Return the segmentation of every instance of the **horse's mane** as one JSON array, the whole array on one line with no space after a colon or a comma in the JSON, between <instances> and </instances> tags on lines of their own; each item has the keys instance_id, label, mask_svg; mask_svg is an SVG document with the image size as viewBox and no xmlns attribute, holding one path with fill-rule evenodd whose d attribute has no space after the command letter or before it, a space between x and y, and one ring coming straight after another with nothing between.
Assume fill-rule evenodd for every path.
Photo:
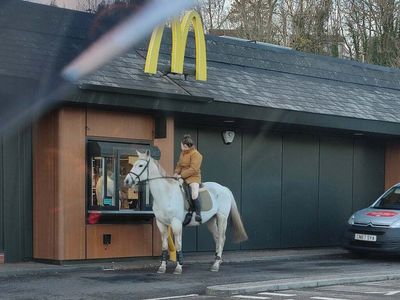
<instances>
[{"instance_id":1,"label":"horse's mane","mask_svg":"<svg viewBox=\"0 0 400 300\"><path fill-rule=\"evenodd\" d=\"M166 177L167 173L166 172L162 167L157 160L153 159L152 160L157 167L159 172L160 172L161 176Z\"/></svg>"}]
</instances>

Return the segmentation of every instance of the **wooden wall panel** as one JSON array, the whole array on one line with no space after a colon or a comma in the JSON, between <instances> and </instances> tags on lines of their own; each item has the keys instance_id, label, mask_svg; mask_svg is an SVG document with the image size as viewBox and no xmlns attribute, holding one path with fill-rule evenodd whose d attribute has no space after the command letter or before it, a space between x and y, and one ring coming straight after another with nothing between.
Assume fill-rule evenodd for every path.
<instances>
[{"instance_id":1,"label":"wooden wall panel","mask_svg":"<svg viewBox=\"0 0 400 300\"><path fill-rule=\"evenodd\" d=\"M54 113L50 113L39 120L33 127L33 258L40 259L55 259L55 201L56 195L55 188L57 147L56 146L56 117Z\"/></svg>"},{"instance_id":2,"label":"wooden wall panel","mask_svg":"<svg viewBox=\"0 0 400 300\"><path fill-rule=\"evenodd\" d=\"M86 225L87 239L87 259L107 258L124 257L151 256L152 254L152 224L139 224L135 225L127 224L120 225L116 224L104 224L100 225ZM111 234L111 244L106 247L103 244L103 234Z\"/></svg>"},{"instance_id":3,"label":"wooden wall panel","mask_svg":"<svg viewBox=\"0 0 400 300\"><path fill-rule=\"evenodd\" d=\"M87 135L99 137L144 140L153 140L154 121L153 117L121 112L108 112L65 107L41 119L34 129L34 254L34 258L57 260L68 260L119 257L146 256L159 255L161 247L159 232L155 224L125 225L93 225L87 226L85 222L86 208L86 180L85 176L86 162L85 144ZM159 146L162 152L162 159L161 163L168 173L173 173L173 143L174 125L172 117L167 123L167 138L155 140L155 144ZM105 250L102 243L103 233L112 233L112 244Z\"/></svg>"},{"instance_id":4,"label":"wooden wall panel","mask_svg":"<svg viewBox=\"0 0 400 300\"><path fill-rule=\"evenodd\" d=\"M165 169L168 174L172 175L172 174L174 170L174 122L173 118L168 118L167 121L167 134L166 138L158 139L154 139L154 145L159 147L161 151L161 157L160 162L161 166Z\"/></svg>"},{"instance_id":5,"label":"wooden wall panel","mask_svg":"<svg viewBox=\"0 0 400 300\"><path fill-rule=\"evenodd\" d=\"M59 149L57 175L57 195L56 199L57 213L56 228L57 236L56 259L64 260L81 259L85 259L85 212L86 208L85 201L85 170L86 166L85 151L86 116L85 110L78 108L62 108L58 114L58 145Z\"/></svg>"},{"instance_id":6,"label":"wooden wall panel","mask_svg":"<svg viewBox=\"0 0 400 300\"><path fill-rule=\"evenodd\" d=\"M385 189L389 188L393 185L400 182L400 143L398 142L396 143L387 143L386 147L385 156Z\"/></svg>"},{"instance_id":7,"label":"wooden wall panel","mask_svg":"<svg viewBox=\"0 0 400 300\"><path fill-rule=\"evenodd\" d=\"M167 118L167 127L166 131L167 133L166 138L160 139L154 139L154 145L159 147L161 151L161 157L160 162L161 166L165 169L168 175L172 175L174 170L174 118ZM153 226L153 256L157 256L161 254L161 236L155 221L154 219Z\"/></svg>"},{"instance_id":8,"label":"wooden wall panel","mask_svg":"<svg viewBox=\"0 0 400 300\"><path fill-rule=\"evenodd\" d=\"M117 138L130 139L151 140L153 139L154 121L152 116L121 112L92 110L88 108L87 115L87 135L90 136L102 137Z\"/></svg>"}]
</instances>

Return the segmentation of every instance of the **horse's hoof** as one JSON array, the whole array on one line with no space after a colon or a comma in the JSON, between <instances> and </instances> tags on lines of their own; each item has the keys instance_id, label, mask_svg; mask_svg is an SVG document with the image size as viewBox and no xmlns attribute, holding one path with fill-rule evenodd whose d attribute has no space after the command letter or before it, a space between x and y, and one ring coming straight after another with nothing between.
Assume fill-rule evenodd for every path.
<instances>
[{"instance_id":1,"label":"horse's hoof","mask_svg":"<svg viewBox=\"0 0 400 300\"><path fill-rule=\"evenodd\" d=\"M159 269L157 271L158 274L165 274L166 270L166 267L159 267Z\"/></svg>"},{"instance_id":2,"label":"horse's hoof","mask_svg":"<svg viewBox=\"0 0 400 300\"><path fill-rule=\"evenodd\" d=\"M210 270L210 271L214 272L218 272L219 270L219 266L217 266L213 265Z\"/></svg>"},{"instance_id":3,"label":"horse's hoof","mask_svg":"<svg viewBox=\"0 0 400 300\"><path fill-rule=\"evenodd\" d=\"M173 274L179 275L182 274L182 267L181 266L177 266L174 271Z\"/></svg>"},{"instance_id":4,"label":"horse's hoof","mask_svg":"<svg viewBox=\"0 0 400 300\"><path fill-rule=\"evenodd\" d=\"M215 261L210 270L213 272L218 272L220 267L221 261Z\"/></svg>"}]
</instances>

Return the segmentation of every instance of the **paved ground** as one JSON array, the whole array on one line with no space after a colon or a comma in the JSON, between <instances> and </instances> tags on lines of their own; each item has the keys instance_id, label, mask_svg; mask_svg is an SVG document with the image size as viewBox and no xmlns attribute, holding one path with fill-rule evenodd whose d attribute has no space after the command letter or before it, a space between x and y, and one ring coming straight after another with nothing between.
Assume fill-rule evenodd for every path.
<instances>
[{"instance_id":1,"label":"paved ground","mask_svg":"<svg viewBox=\"0 0 400 300\"><path fill-rule=\"evenodd\" d=\"M387 281L372 282L347 285L337 285L317 288L307 289L288 290L282 291L262 292L256 293L235 295L230 297L229 299L257 299L262 300L266 299L277 300L302 300L306 299L315 300L383 300L400 299L400 280L389 280Z\"/></svg>"},{"instance_id":2,"label":"paved ground","mask_svg":"<svg viewBox=\"0 0 400 300\"><path fill-rule=\"evenodd\" d=\"M169 299L184 295L194 295L186 298L205 299L232 299L237 295L260 297L259 292L271 291L269 284L278 282L281 284L277 290L281 290L285 287L296 291L297 295L307 297L294 299L309 299L314 291L301 289L311 283L339 284L341 279L359 279L363 276L370 276L368 281L374 280L374 276L380 276L384 279L391 275L400 280L400 259L395 257L390 258L378 257L356 259L341 249L315 249L313 250L301 250L238 252L227 253L226 260L218 274L209 271L212 254L199 254L187 255L184 273L180 276L171 274L172 264L168 274L162 275L156 274L156 261L152 259L115 263L113 268L111 263L103 263L62 266L52 266L40 264L17 264L0 266L0 299L152 299L170 297ZM232 288L217 295L209 292L213 287L225 287L234 283ZM262 282L265 286L257 286L258 290L244 290L243 286L249 286ZM299 285L289 286L295 281Z\"/></svg>"}]
</instances>

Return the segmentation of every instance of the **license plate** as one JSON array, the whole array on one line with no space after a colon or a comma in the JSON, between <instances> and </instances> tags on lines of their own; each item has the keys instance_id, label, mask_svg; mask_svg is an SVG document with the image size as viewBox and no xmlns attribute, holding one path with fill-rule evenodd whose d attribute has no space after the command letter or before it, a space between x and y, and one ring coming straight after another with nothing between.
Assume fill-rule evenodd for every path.
<instances>
[{"instance_id":1,"label":"license plate","mask_svg":"<svg viewBox=\"0 0 400 300\"><path fill-rule=\"evenodd\" d=\"M377 236L375 235L360 234L356 233L354 238L355 240L368 241L375 242L377 240Z\"/></svg>"}]
</instances>

